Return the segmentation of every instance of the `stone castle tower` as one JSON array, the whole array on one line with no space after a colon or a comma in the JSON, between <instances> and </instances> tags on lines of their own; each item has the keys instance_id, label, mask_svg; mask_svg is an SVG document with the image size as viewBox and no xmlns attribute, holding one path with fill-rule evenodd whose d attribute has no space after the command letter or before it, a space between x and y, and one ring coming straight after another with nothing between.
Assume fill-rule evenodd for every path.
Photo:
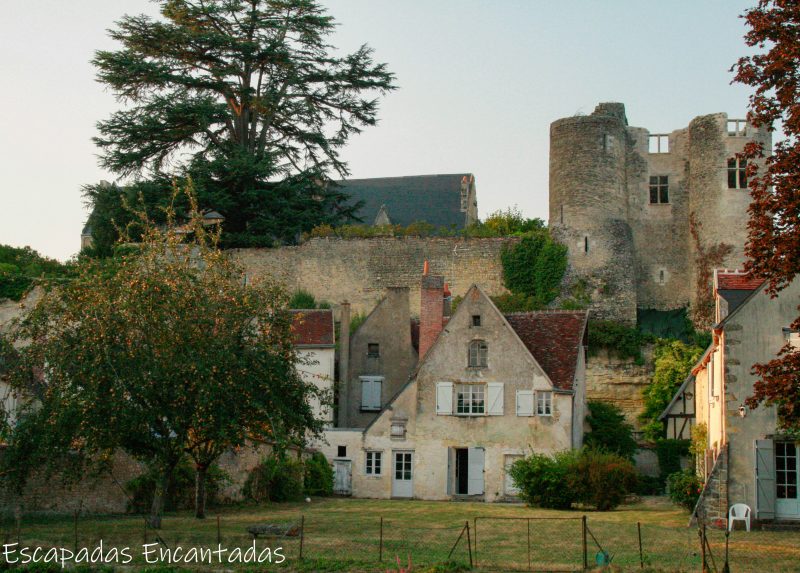
<instances>
[{"instance_id":1,"label":"stone castle tower","mask_svg":"<svg viewBox=\"0 0 800 573\"><path fill-rule=\"evenodd\" d=\"M732 120L722 113L697 117L685 128L666 134L650 134L646 129L629 126L622 103L600 103L591 115L560 119L551 124L550 147L549 224L556 237L569 247L570 277L572 284L582 280L592 297L591 308L599 317L635 323L637 308L667 310L691 305L696 299L697 256L722 243L732 246L730 254L714 266L737 268L744 262L743 248L746 240L747 208L750 198L744 175L744 164L736 156L750 140L762 142L769 153L771 145L771 134L742 120Z\"/></svg>"}]
</instances>

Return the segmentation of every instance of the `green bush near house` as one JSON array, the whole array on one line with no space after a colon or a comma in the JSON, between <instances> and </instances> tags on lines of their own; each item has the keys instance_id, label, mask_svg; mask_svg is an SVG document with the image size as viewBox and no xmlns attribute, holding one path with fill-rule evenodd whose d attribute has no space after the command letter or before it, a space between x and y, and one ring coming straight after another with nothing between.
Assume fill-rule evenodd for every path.
<instances>
[{"instance_id":1,"label":"green bush near house","mask_svg":"<svg viewBox=\"0 0 800 573\"><path fill-rule=\"evenodd\" d=\"M165 503L165 510L170 511L195 508L195 471L187 457L182 460L176 468L171 482L168 488ZM150 509L159 473L154 468L149 470L127 482L125 488L129 493L128 512L146 514ZM229 475L214 464L208 470L206 481L206 502L208 506L219 505L222 501L219 497L219 493L222 488L230 479Z\"/></svg>"},{"instance_id":2,"label":"green bush near house","mask_svg":"<svg viewBox=\"0 0 800 573\"><path fill-rule=\"evenodd\" d=\"M682 470L681 465L681 459L689 455L690 440L663 439L656 440L656 452L659 462L660 474L662 481L666 482L669 476Z\"/></svg>"},{"instance_id":3,"label":"green bush near house","mask_svg":"<svg viewBox=\"0 0 800 573\"><path fill-rule=\"evenodd\" d=\"M643 349L645 344L655 341L653 336L642 333L637 329L613 321L599 320L590 320L588 328L589 350L590 355L596 355L600 348L604 348L611 354L622 359L632 359L638 364L644 364Z\"/></svg>"},{"instance_id":4,"label":"green bush near house","mask_svg":"<svg viewBox=\"0 0 800 573\"><path fill-rule=\"evenodd\" d=\"M624 414L618 406L610 402L594 401L588 401L588 415L586 420L592 430L584 436L584 445L593 450L604 451L617 454L625 459L632 460L637 448L637 443L633 436L633 426L626 422Z\"/></svg>"},{"instance_id":5,"label":"green bush near house","mask_svg":"<svg viewBox=\"0 0 800 573\"><path fill-rule=\"evenodd\" d=\"M535 454L514 463L509 472L515 484L520 490L521 496L529 505L553 509L570 509L575 503L594 507L599 511L607 511L618 507L629 493L633 492L636 486L636 472L632 463L619 455L586 448L580 451L568 450L551 455Z\"/></svg>"},{"instance_id":6,"label":"green bush near house","mask_svg":"<svg viewBox=\"0 0 800 573\"><path fill-rule=\"evenodd\" d=\"M322 453L316 452L305 462L304 485L306 495L323 496L329 496L333 494L334 473L331 465Z\"/></svg>"},{"instance_id":7,"label":"green bush near house","mask_svg":"<svg viewBox=\"0 0 800 573\"><path fill-rule=\"evenodd\" d=\"M274 455L267 458L252 470L245 481L242 492L246 499L257 502L284 502L301 500L303 496L303 478L304 472L303 465L298 459L285 456Z\"/></svg>"},{"instance_id":8,"label":"green bush near house","mask_svg":"<svg viewBox=\"0 0 800 573\"><path fill-rule=\"evenodd\" d=\"M697 504L702 491L703 485L700 479L692 469L671 473L667 479L668 493L671 500L675 503L682 506L691 512Z\"/></svg>"}]
</instances>

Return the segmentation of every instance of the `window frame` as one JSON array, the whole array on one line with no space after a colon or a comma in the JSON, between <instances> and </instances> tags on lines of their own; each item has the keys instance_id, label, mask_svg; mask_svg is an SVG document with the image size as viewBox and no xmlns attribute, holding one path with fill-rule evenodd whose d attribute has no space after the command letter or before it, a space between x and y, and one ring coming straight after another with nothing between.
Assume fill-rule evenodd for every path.
<instances>
[{"instance_id":1,"label":"window frame","mask_svg":"<svg viewBox=\"0 0 800 573\"><path fill-rule=\"evenodd\" d=\"M670 204L669 191L669 175L649 175L649 204L654 205L665 205Z\"/></svg>"},{"instance_id":2,"label":"window frame","mask_svg":"<svg viewBox=\"0 0 800 573\"><path fill-rule=\"evenodd\" d=\"M485 416L487 411L487 384L455 384L455 405L454 414L458 416Z\"/></svg>"},{"instance_id":3,"label":"window frame","mask_svg":"<svg viewBox=\"0 0 800 573\"><path fill-rule=\"evenodd\" d=\"M379 477L383 475L383 469L382 450L365 450L365 462L364 471L366 476L375 477ZM375 471L376 465L377 467L377 471Z\"/></svg>"},{"instance_id":4,"label":"window frame","mask_svg":"<svg viewBox=\"0 0 800 573\"><path fill-rule=\"evenodd\" d=\"M748 189L747 174L747 159L745 158L735 156L727 159L727 183L728 189L741 190Z\"/></svg>"},{"instance_id":5,"label":"window frame","mask_svg":"<svg viewBox=\"0 0 800 573\"><path fill-rule=\"evenodd\" d=\"M553 408L553 392L548 390L549 391L535 391L535 410L537 416L552 416Z\"/></svg>"},{"instance_id":6,"label":"window frame","mask_svg":"<svg viewBox=\"0 0 800 573\"><path fill-rule=\"evenodd\" d=\"M482 339L476 339L470 341L468 345L468 368L478 369L483 368L488 368L488 343ZM473 353L475 359L473 362Z\"/></svg>"}]
</instances>

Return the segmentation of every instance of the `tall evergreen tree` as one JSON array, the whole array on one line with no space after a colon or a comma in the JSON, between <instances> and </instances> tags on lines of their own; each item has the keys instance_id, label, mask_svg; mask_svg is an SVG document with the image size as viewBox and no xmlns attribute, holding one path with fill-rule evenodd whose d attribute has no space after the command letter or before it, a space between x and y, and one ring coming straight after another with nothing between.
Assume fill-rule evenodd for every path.
<instances>
[{"instance_id":1,"label":"tall evergreen tree","mask_svg":"<svg viewBox=\"0 0 800 573\"><path fill-rule=\"evenodd\" d=\"M336 224L353 218L355 209L329 179L347 176L348 169L339 152L351 136L376 123L377 96L394 89L394 77L385 64L373 62L372 50L364 44L352 54L337 56L327 40L334 28L334 21L315 0L159 0L163 19L156 20L144 15L123 17L109 35L121 44L121 50L97 51L94 61L100 82L109 87L125 107L98 124L101 165L122 176L151 179L164 190L157 196L168 202L171 188L163 176L192 176L201 206L221 212L226 217L224 241L232 247L294 240L299 233L321 223ZM113 188L88 187L89 203L102 207L89 223L100 228L109 218L98 195L119 192Z\"/></svg>"}]
</instances>

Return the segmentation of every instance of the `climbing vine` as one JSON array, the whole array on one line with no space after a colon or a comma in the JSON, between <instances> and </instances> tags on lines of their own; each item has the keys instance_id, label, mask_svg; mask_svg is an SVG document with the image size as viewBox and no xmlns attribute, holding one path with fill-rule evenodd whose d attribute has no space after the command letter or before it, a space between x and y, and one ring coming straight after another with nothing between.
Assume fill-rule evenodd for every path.
<instances>
[{"instance_id":1,"label":"climbing vine","mask_svg":"<svg viewBox=\"0 0 800 573\"><path fill-rule=\"evenodd\" d=\"M524 234L519 242L504 245L501 254L504 284L512 294L524 296L528 301L527 307L540 308L552 302L559 294L562 280L567 266L567 248L554 240L546 228L539 228Z\"/></svg>"},{"instance_id":2,"label":"climbing vine","mask_svg":"<svg viewBox=\"0 0 800 573\"><path fill-rule=\"evenodd\" d=\"M695 212L691 212L689 218L689 226L695 249L695 265L696 269L695 286L695 303L690 312L692 321L696 327L702 330L708 329L714 320L714 295L710 287L714 268L719 267L734 248L727 243L720 243L704 248L700 239L700 232L703 224L697 219Z\"/></svg>"}]
</instances>

